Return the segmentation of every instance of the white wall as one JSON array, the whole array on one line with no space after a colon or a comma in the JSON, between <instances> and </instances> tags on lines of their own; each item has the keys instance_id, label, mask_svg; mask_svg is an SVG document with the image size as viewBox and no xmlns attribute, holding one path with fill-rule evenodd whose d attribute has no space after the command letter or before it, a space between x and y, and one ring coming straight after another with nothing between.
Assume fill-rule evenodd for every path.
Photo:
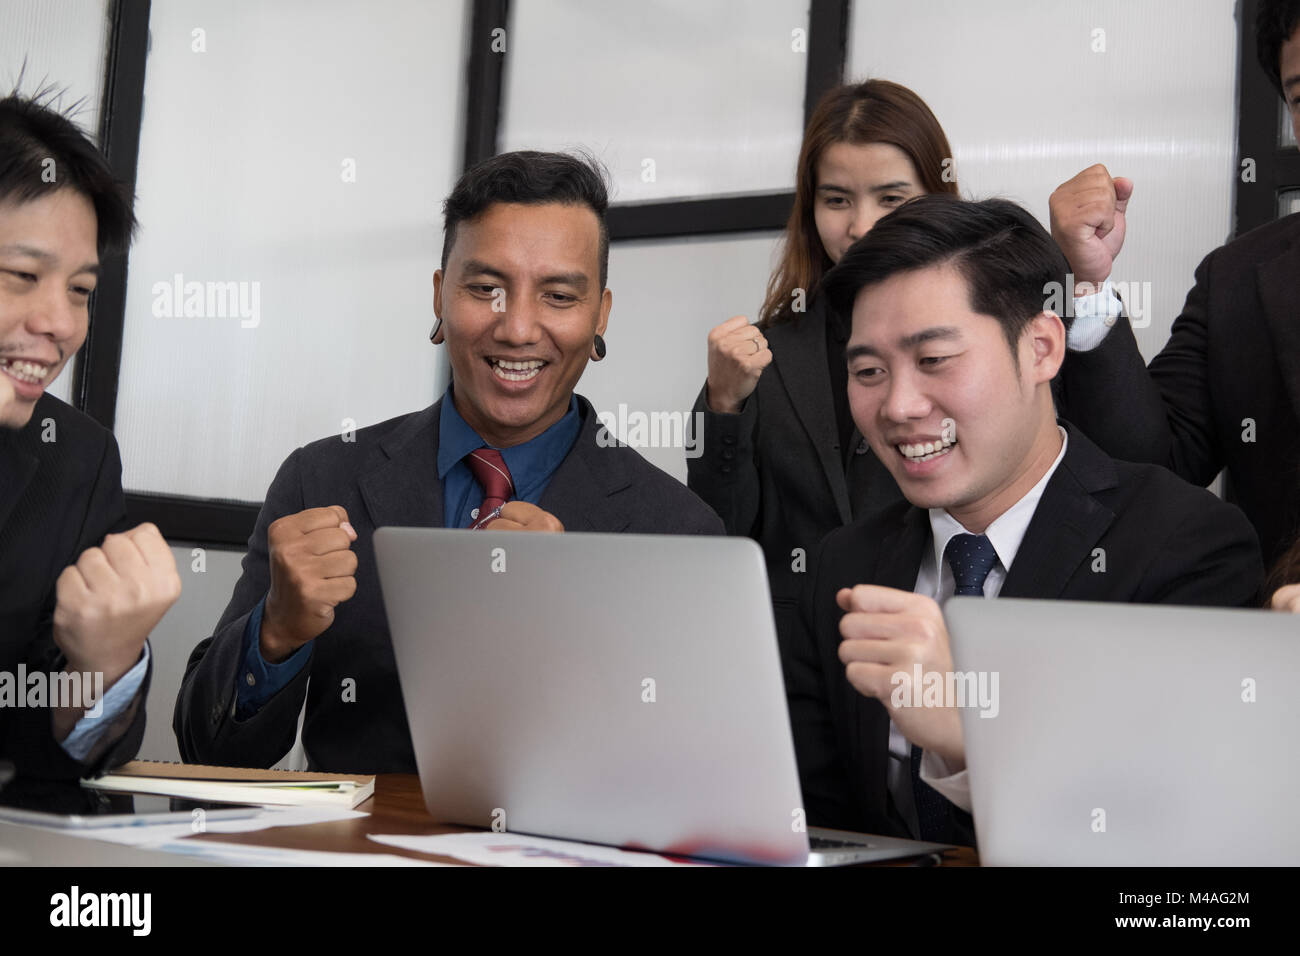
<instances>
[{"instance_id":1,"label":"white wall","mask_svg":"<svg viewBox=\"0 0 1300 956\"><path fill-rule=\"evenodd\" d=\"M884 78L912 87L934 111L953 146L962 194L980 198L999 194L1026 204L1046 225L1050 191L1082 169L1100 161L1115 175L1135 179L1135 192L1129 207L1129 234L1112 278L1151 285L1150 327L1137 329L1138 343L1149 359L1161 348L1192 284L1192 272L1202 257L1226 240L1231 228L1235 178L1237 35L1233 0L1089 0L1085 3L1027 3L1022 0L910 0L906 3L858 2L853 4L848 72L851 79ZM1095 30L1104 30L1105 52L1094 52Z\"/></svg>"},{"instance_id":2,"label":"white wall","mask_svg":"<svg viewBox=\"0 0 1300 956\"><path fill-rule=\"evenodd\" d=\"M591 400L598 413L607 412L631 427L615 429L621 439L635 439L636 415L650 421L667 422L665 414L688 413L707 375L706 338L710 329L735 314L745 314L755 320L775 258L779 233L751 233L738 236L614 243L611 248L609 285L614 296L606 340L609 352L602 362L589 364L576 390ZM668 432L650 431L654 445L649 447L630 441L649 461L683 481L687 480L685 449L661 441ZM626 413L620 419L620 404Z\"/></svg>"},{"instance_id":3,"label":"white wall","mask_svg":"<svg viewBox=\"0 0 1300 956\"><path fill-rule=\"evenodd\" d=\"M174 544L171 550L182 582L181 596L150 635L153 672L146 714L146 730L139 754L140 759L179 761L179 750L172 728L172 714L190 653L199 642L211 635L229 600L239 576L242 553L206 547L198 557L193 552L193 546Z\"/></svg>"}]
</instances>

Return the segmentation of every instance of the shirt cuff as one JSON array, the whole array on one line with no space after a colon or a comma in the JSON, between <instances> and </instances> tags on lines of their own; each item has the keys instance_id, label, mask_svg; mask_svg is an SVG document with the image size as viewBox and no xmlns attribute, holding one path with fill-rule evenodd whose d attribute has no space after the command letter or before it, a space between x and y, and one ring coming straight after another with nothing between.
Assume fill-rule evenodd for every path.
<instances>
[{"instance_id":1,"label":"shirt cuff","mask_svg":"<svg viewBox=\"0 0 1300 956\"><path fill-rule=\"evenodd\" d=\"M920 780L927 784L960 809L970 813L972 808L968 769L964 768L955 774L951 772L943 758L933 751L923 750L919 771Z\"/></svg>"},{"instance_id":2,"label":"shirt cuff","mask_svg":"<svg viewBox=\"0 0 1300 956\"><path fill-rule=\"evenodd\" d=\"M139 691L147 673L151 654L147 640L139 661L105 692L102 700L77 721L71 732L60 744L69 756L80 763L84 763L88 755L114 722L128 707Z\"/></svg>"},{"instance_id":3,"label":"shirt cuff","mask_svg":"<svg viewBox=\"0 0 1300 956\"><path fill-rule=\"evenodd\" d=\"M267 662L260 653L260 631L266 597L262 598L250 613L244 632L243 665L236 677L236 720L244 720L253 715L272 697L291 682L304 667L311 652L311 643L305 644L284 661L277 663Z\"/></svg>"},{"instance_id":4,"label":"shirt cuff","mask_svg":"<svg viewBox=\"0 0 1300 956\"><path fill-rule=\"evenodd\" d=\"M1067 336L1067 345L1070 350L1078 352L1091 351L1101 344L1119 316L1123 314L1123 304L1116 294L1112 282L1108 277L1099 291L1093 294L1074 297L1073 302L1074 317Z\"/></svg>"}]
</instances>

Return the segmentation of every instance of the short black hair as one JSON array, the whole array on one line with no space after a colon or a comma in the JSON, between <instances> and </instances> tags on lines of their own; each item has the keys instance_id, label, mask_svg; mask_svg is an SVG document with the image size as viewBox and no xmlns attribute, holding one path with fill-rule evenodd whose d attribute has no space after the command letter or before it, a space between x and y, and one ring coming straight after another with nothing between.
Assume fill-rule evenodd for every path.
<instances>
[{"instance_id":1,"label":"short black hair","mask_svg":"<svg viewBox=\"0 0 1300 956\"><path fill-rule=\"evenodd\" d=\"M48 86L29 97L20 95L16 89L0 100L0 202L31 202L66 187L82 194L93 204L97 221L97 249L100 257L126 252L136 228L131 188L117 179L102 153L69 117L52 106L61 94Z\"/></svg>"},{"instance_id":2,"label":"short black hair","mask_svg":"<svg viewBox=\"0 0 1300 956\"><path fill-rule=\"evenodd\" d=\"M998 319L1015 357L1019 340L1032 318L1044 311L1054 289L1057 301L1069 294L1069 262L1043 226L1025 208L1005 199L969 201L947 194L928 194L911 200L879 220L865 236L855 242L823 279L822 291L832 309L849 318L859 290L897 275L936 265L952 264L966 280L971 310ZM1061 314L1062 321L1069 329L1070 317Z\"/></svg>"},{"instance_id":3,"label":"short black hair","mask_svg":"<svg viewBox=\"0 0 1300 956\"><path fill-rule=\"evenodd\" d=\"M1280 59L1281 47L1295 32L1300 23L1300 0L1260 0L1255 21L1256 46L1258 61L1278 93L1285 98L1280 73Z\"/></svg>"},{"instance_id":4,"label":"short black hair","mask_svg":"<svg viewBox=\"0 0 1300 956\"><path fill-rule=\"evenodd\" d=\"M606 214L608 206L608 191L605 169L590 155L523 150L501 154L480 162L464 173L443 205L444 233L441 268L445 271L459 223L475 219L492 205L500 203L535 204L555 203L586 206L594 212L599 224L600 287L603 292L607 282L609 241Z\"/></svg>"}]
</instances>

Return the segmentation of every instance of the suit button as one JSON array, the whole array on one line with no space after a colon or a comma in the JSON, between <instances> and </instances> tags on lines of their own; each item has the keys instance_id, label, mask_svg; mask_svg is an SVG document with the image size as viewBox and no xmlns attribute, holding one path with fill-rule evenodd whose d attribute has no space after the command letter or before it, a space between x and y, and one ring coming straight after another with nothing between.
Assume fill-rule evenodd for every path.
<instances>
[{"instance_id":1,"label":"suit button","mask_svg":"<svg viewBox=\"0 0 1300 956\"><path fill-rule=\"evenodd\" d=\"M722 458L729 461L735 459L735 454L734 450L730 449L724 449L722 453Z\"/></svg>"},{"instance_id":2,"label":"suit button","mask_svg":"<svg viewBox=\"0 0 1300 956\"><path fill-rule=\"evenodd\" d=\"M724 465L720 469L723 474L728 474L732 472L733 468L729 465Z\"/></svg>"},{"instance_id":3,"label":"suit button","mask_svg":"<svg viewBox=\"0 0 1300 956\"><path fill-rule=\"evenodd\" d=\"M854 451L858 455L864 455L871 449L868 443L864 438Z\"/></svg>"},{"instance_id":4,"label":"suit button","mask_svg":"<svg viewBox=\"0 0 1300 956\"><path fill-rule=\"evenodd\" d=\"M736 444L736 440L735 436L731 435L727 435L723 437L724 444L732 445Z\"/></svg>"}]
</instances>

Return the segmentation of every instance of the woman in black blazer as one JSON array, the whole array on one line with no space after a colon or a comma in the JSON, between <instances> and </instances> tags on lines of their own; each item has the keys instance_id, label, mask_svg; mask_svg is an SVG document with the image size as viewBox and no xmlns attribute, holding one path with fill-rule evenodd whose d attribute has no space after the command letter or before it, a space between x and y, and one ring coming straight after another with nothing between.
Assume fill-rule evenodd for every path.
<instances>
[{"instance_id":1,"label":"woman in black blazer","mask_svg":"<svg viewBox=\"0 0 1300 956\"><path fill-rule=\"evenodd\" d=\"M782 260L770 280L757 326L738 315L711 330L708 340L708 377L693 410L703 415L702 455L688 460L688 485L720 515L729 534L751 536L763 547L777 616L795 604L808 560L820 539L833 529L902 498L896 484L854 426L848 407L845 349L849 328L847 319L829 312L817 290L822 276L880 218L915 196L936 192L957 193L951 148L936 118L918 95L894 82L871 80L832 89L822 98L808 122L799 157L794 205L786 229Z\"/></svg>"}]
</instances>

